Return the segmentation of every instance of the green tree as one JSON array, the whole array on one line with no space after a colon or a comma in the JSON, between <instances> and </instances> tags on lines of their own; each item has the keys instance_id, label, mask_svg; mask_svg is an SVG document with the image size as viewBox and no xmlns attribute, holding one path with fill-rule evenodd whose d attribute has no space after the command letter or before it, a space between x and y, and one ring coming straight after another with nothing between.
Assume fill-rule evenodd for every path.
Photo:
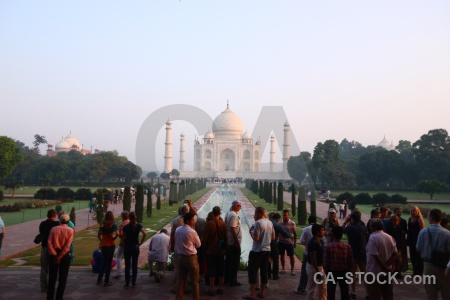
<instances>
[{"instance_id":1,"label":"green tree","mask_svg":"<svg viewBox=\"0 0 450 300\"><path fill-rule=\"evenodd\" d=\"M272 182L269 182L268 185L268 197L267 201L270 205L272 202L272 193L273 187Z\"/></svg>"},{"instance_id":2,"label":"green tree","mask_svg":"<svg viewBox=\"0 0 450 300\"><path fill-rule=\"evenodd\" d=\"M147 207L146 211L147 217L151 217L152 215L152 190L150 189L148 189L147 196Z\"/></svg>"},{"instance_id":3,"label":"green tree","mask_svg":"<svg viewBox=\"0 0 450 300\"><path fill-rule=\"evenodd\" d=\"M299 156L291 156L288 161L287 166L289 176L300 183L305 179L309 172L308 173L308 168L311 164L311 154L308 152L301 152Z\"/></svg>"},{"instance_id":4,"label":"green tree","mask_svg":"<svg viewBox=\"0 0 450 300\"><path fill-rule=\"evenodd\" d=\"M435 180L423 180L417 184L417 188L420 193L426 193L430 196L430 200L433 200L433 196L436 194L439 194L446 191L447 190L447 186L443 183L439 181Z\"/></svg>"},{"instance_id":5,"label":"green tree","mask_svg":"<svg viewBox=\"0 0 450 300\"><path fill-rule=\"evenodd\" d=\"M292 210L292 214L295 218L296 212L296 199L295 201L296 191L295 186L292 182L291 189L291 200Z\"/></svg>"},{"instance_id":6,"label":"green tree","mask_svg":"<svg viewBox=\"0 0 450 300\"><path fill-rule=\"evenodd\" d=\"M263 183L260 179L259 184L259 191L258 189L259 193L258 194L260 199L263 199L264 195L264 192Z\"/></svg>"},{"instance_id":7,"label":"green tree","mask_svg":"<svg viewBox=\"0 0 450 300\"><path fill-rule=\"evenodd\" d=\"M313 216L317 216L316 209L316 193L314 189L311 191L310 204L310 215Z\"/></svg>"},{"instance_id":8,"label":"green tree","mask_svg":"<svg viewBox=\"0 0 450 300\"><path fill-rule=\"evenodd\" d=\"M158 194L157 198L156 207L158 211L161 209L161 198L159 194Z\"/></svg>"},{"instance_id":9,"label":"green tree","mask_svg":"<svg viewBox=\"0 0 450 300\"><path fill-rule=\"evenodd\" d=\"M131 210L131 190L130 186L125 186L124 190L123 201L123 210L126 211L130 212Z\"/></svg>"},{"instance_id":10,"label":"green tree","mask_svg":"<svg viewBox=\"0 0 450 300\"><path fill-rule=\"evenodd\" d=\"M272 202L275 206L277 203L277 184L275 181L273 184L273 202Z\"/></svg>"},{"instance_id":11,"label":"green tree","mask_svg":"<svg viewBox=\"0 0 450 300\"><path fill-rule=\"evenodd\" d=\"M172 169L172 172L171 170L170 175L177 177L180 176L180 172L176 169Z\"/></svg>"},{"instance_id":12,"label":"green tree","mask_svg":"<svg viewBox=\"0 0 450 300\"><path fill-rule=\"evenodd\" d=\"M263 188L264 186L264 199L266 203L268 203L269 195L268 197L269 193L269 185L267 181L264 181Z\"/></svg>"},{"instance_id":13,"label":"green tree","mask_svg":"<svg viewBox=\"0 0 450 300\"><path fill-rule=\"evenodd\" d=\"M88 188L79 188L75 193L75 199L78 200L91 200L93 196L93 195L92 191Z\"/></svg>"},{"instance_id":14,"label":"green tree","mask_svg":"<svg viewBox=\"0 0 450 300\"><path fill-rule=\"evenodd\" d=\"M174 192L175 185L174 181L170 181L169 199L169 204L171 207L174 203L174 199L175 193L174 195L175 190Z\"/></svg>"},{"instance_id":15,"label":"green tree","mask_svg":"<svg viewBox=\"0 0 450 300\"><path fill-rule=\"evenodd\" d=\"M304 187L302 186L299 187L298 198L298 224L301 225L306 225L307 223L307 214L306 195L306 191Z\"/></svg>"},{"instance_id":16,"label":"green tree","mask_svg":"<svg viewBox=\"0 0 450 300\"><path fill-rule=\"evenodd\" d=\"M23 182L21 181L8 181L4 183L5 190L9 189L11 190L12 198L15 198L15 193L18 188L23 185Z\"/></svg>"},{"instance_id":17,"label":"green tree","mask_svg":"<svg viewBox=\"0 0 450 300\"><path fill-rule=\"evenodd\" d=\"M94 210L96 214L96 220L98 224L101 224L103 222L104 218L105 211L104 210L104 200L105 200L103 191L102 189L98 189L96 193L97 195L96 199L97 199L95 204L94 206Z\"/></svg>"},{"instance_id":18,"label":"green tree","mask_svg":"<svg viewBox=\"0 0 450 300\"><path fill-rule=\"evenodd\" d=\"M278 195L277 210L282 212L284 204L284 199L283 194L284 190L282 182L279 182L278 185Z\"/></svg>"},{"instance_id":19,"label":"green tree","mask_svg":"<svg viewBox=\"0 0 450 300\"><path fill-rule=\"evenodd\" d=\"M422 135L420 139L413 144L412 151L416 159L418 170L420 170L420 179L425 180L436 180L450 184L450 138L447 131L444 129L436 129L428 131L428 134Z\"/></svg>"},{"instance_id":20,"label":"green tree","mask_svg":"<svg viewBox=\"0 0 450 300\"><path fill-rule=\"evenodd\" d=\"M12 173L15 167L23 158L18 147L17 147L15 141L5 136L0 136L0 181L4 180L7 177Z\"/></svg>"},{"instance_id":21,"label":"green tree","mask_svg":"<svg viewBox=\"0 0 450 300\"><path fill-rule=\"evenodd\" d=\"M144 205L144 189L143 184L140 183L137 185L135 199L136 199L135 206L136 219L138 223L142 223L143 219Z\"/></svg>"},{"instance_id":22,"label":"green tree","mask_svg":"<svg viewBox=\"0 0 450 300\"><path fill-rule=\"evenodd\" d=\"M67 187L62 187L57 190L56 195L57 199L74 199L75 197L75 191Z\"/></svg>"},{"instance_id":23,"label":"green tree","mask_svg":"<svg viewBox=\"0 0 450 300\"><path fill-rule=\"evenodd\" d=\"M39 146L42 144L47 144L47 139L46 141L45 136L41 136L37 134L35 134L34 137L35 139L33 143L34 147L33 151L34 151L38 154L40 153Z\"/></svg>"},{"instance_id":24,"label":"green tree","mask_svg":"<svg viewBox=\"0 0 450 300\"><path fill-rule=\"evenodd\" d=\"M146 174L148 175L145 175L149 178L153 179L157 177L158 175L158 173L154 171L152 171Z\"/></svg>"}]
</instances>

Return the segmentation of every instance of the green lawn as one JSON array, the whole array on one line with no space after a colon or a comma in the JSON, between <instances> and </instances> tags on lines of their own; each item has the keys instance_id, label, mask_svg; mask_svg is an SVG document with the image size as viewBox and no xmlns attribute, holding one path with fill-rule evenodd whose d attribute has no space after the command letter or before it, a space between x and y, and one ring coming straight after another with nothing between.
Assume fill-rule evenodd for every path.
<instances>
[{"instance_id":1,"label":"green lawn","mask_svg":"<svg viewBox=\"0 0 450 300\"><path fill-rule=\"evenodd\" d=\"M6 226L16 225L21 223L40 219L45 218L48 210L56 207L54 206L49 206L42 208L36 208L22 209L17 212L0 212L0 214L5 223ZM70 212L73 206L77 210L83 209L88 207L88 201L81 200L68 203L64 203L60 204L65 211ZM15 198L13 199L6 199L0 202L1 207L3 205L13 204L20 201L30 201L30 198Z\"/></svg>"},{"instance_id":2,"label":"green lawn","mask_svg":"<svg viewBox=\"0 0 450 300\"><path fill-rule=\"evenodd\" d=\"M98 225L88 229L76 232L74 239L74 254L75 258L72 265L77 266L89 266L93 251L98 247L98 241L97 237ZM161 210L157 210L155 205L153 205L152 217L147 217L144 207L144 216L142 224L148 233L145 239L149 238L166 225L175 217L178 215L178 207L183 203L179 203L172 206L168 206L168 200L162 200ZM40 248L37 248L13 257L14 258L20 257L26 261L25 265L30 266L39 266L39 258ZM188 197L195 202L210 190L210 188L205 188ZM16 263L10 259L0 262L0 268L8 267ZM120 222L120 218L116 218L116 223ZM67 209L64 206L63 209Z\"/></svg>"},{"instance_id":3,"label":"green lawn","mask_svg":"<svg viewBox=\"0 0 450 300\"><path fill-rule=\"evenodd\" d=\"M363 192L367 193L372 196L375 194L380 193L385 193L389 195L390 196L395 194L399 194L405 197L410 200L429 200L429 196L428 194L410 191L370 191L342 190L334 190L336 191L332 191L331 195L333 198L343 193L348 192L352 193L354 196L358 194ZM445 200L450 200L450 192L445 192L447 193L436 194L434 195L433 200L434 201Z\"/></svg>"}]
</instances>

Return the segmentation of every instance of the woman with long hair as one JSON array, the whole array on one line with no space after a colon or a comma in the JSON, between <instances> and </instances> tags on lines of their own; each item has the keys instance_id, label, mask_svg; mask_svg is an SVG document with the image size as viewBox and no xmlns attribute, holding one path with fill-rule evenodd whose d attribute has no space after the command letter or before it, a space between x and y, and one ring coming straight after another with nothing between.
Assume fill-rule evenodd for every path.
<instances>
[{"instance_id":1,"label":"woman with long hair","mask_svg":"<svg viewBox=\"0 0 450 300\"><path fill-rule=\"evenodd\" d=\"M140 251L139 247L145 242L146 233L142 225L137 223L136 218L135 212L131 212L129 215L130 222L123 229L123 233L125 240L124 247L125 269L125 288L129 288L130 280L131 278L132 287L136 286L137 271L137 267ZM142 237L139 243L139 235L140 231L142 233ZM130 279L130 267L132 273Z\"/></svg>"},{"instance_id":2,"label":"woman with long hair","mask_svg":"<svg viewBox=\"0 0 450 300\"><path fill-rule=\"evenodd\" d=\"M99 273L97 280L97 284L101 284L103 279L103 275L105 275L104 286L111 286L110 277L111 267L115 249L115 240L118 236L118 227L114 221L114 216L112 211L107 211L105 215L104 219L98 232L98 238L100 241L101 251L103 258L102 264Z\"/></svg>"},{"instance_id":3,"label":"woman with long hair","mask_svg":"<svg viewBox=\"0 0 450 300\"><path fill-rule=\"evenodd\" d=\"M413 275L422 275L424 268L424 264L420 254L416 251L416 245L419 233L425 226L424 220L420 210L417 206L413 206L410 211L410 217L408 220L407 238L406 242L409 247L410 255L411 262L413 267Z\"/></svg>"}]
</instances>

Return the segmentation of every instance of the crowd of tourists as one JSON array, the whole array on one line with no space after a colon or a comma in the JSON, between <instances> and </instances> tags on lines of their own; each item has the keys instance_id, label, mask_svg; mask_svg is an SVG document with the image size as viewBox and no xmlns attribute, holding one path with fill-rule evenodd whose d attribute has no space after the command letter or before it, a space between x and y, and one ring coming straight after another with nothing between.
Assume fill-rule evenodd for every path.
<instances>
[{"instance_id":1,"label":"crowd of tourists","mask_svg":"<svg viewBox=\"0 0 450 300\"><path fill-rule=\"evenodd\" d=\"M418 207L411 208L409 220L402 219L402 209L396 208L391 216L388 208L373 209L368 224L362 223L360 211L355 210L340 223L336 216L336 209L330 208L327 216L320 223L315 216L308 217L309 226L305 227L299 239L296 234L296 223L291 220L289 211L267 213L264 207L256 207L254 215L254 221L248 233L243 233L239 216L242 205L241 201L235 200L222 219L220 206L215 206L205 219L200 217L190 200L179 208L179 215L172 220L170 234L164 228L150 240L148 251L149 274L157 283L164 279L169 252L173 252L172 260L174 267L172 290L180 300L185 294L192 293L193 299L199 299L199 286L202 281L207 285L206 296L225 295L225 286L234 287L243 285L237 279L241 258L242 234L250 234L253 243L248 259L248 275L249 293L241 297L245 299L264 298L267 292L269 279L280 280L280 274L287 273L296 277L294 253L297 243L305 246L299 284L293 293L306 295L306 299L335 299L337 284L340 290L340 299L356 299L357 272L372 273L379 279L395 272L400 280L408 265L408 248L414 276L433 275L436 284L424 283L428 299L438 299L438 293L442 294L443 299L450 299L450 262L448 258L450 251L450 231L442 223L442 212L438 209L431 209L428 215L429 227L424 230L425 222ZM99 246L102 256L96 283L107 287L111 285L110 279L115 251L117 264L115 279L119 279L123 272L121 262L123 255L125 262L125 288L136 287L140 247L145 240L146 233L142 225L137 223L135 212L121 212L121 224L116 226L113 213L108 210L98 232ZM52 208L39 228L42 241L40 282L42 291L47 293L47 299L62 299L73 254L73 245L74 227L68 214L61 212L58 217ZM377 280L365 285L365 299L393 299L393 281ZM447 257L447 261L438 263L437 257ZM348 237L348 243L341 242L344 234ZM119 239L117 252L115 248L116 239ZM289 259L289 270L284 260ZM353 279L349 285L349 273ZM58 286L55 294L55 286L58 278Z\"/></svg>"}]
</instances>

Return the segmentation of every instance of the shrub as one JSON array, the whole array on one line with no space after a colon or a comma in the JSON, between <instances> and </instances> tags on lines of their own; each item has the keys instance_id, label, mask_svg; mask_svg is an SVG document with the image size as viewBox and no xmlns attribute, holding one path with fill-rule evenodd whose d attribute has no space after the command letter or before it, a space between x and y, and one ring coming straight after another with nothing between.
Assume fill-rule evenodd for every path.
<instances>
[{"instance_id":1,"label":"shrub","mask_svg":"<svg viewBox=\"0 0 450 300\"><path fill-rule=\"evenodd\" d=\"M0 201L4 200L4 195L3 190L0 190Z\"/></svg>"},{"instance_id":2,"label":"shrub","mask_svg":"<svg viewBox=\"0 0 450 300\"><path fill-rule=\"evenodd\" d=\"M389 203L390 201L390 196L385 193L378 193L374 195L373 194L372 200L373 198L373 203L378 204L382 204Z\"/></svg>"},{"instance_id":3,"label":"shrub","mask_svg":"<svg viewBox=\"0 0 450 300\"><path fill-rule=\"evenodd\" d=\"M76 218L75 207L72 207L72 208L69 215L70 217L70 219L75 226L76 222Z\"/></svg>"},{"instance_id":4,"label":"shrub","mask_svg":"<svg viewBox=\"0 0 450 300\"><path fill-rule=\"evenodd\" d=\"M147 217L151 217L152 215L152 192L149 188L147 195L147 207L146 214L147 212Z\"/></svg>"},{"instance_id":5,"label":"shrub","mask_svg":"<svg viewBox=\"0 0 450 300\"><path fill-rule=\"evenodd\" d=\"M61 203L61 201L53 200L28 200L24 201L21 201L14 203L14 206L16 206L20 208L20 209L33 208L41 208L49 206L53 206Z\"/></svg>"},{"instance_id":6,"label":"shrub","mask_svg":"<svg viewBox=\"0 0 450 300\"><path fill-rule=\"evenodd\" d=\"M131 208L131 191L130 186L125 186L124 190L123 201L123 210L126 211L130 212Z\"/></svg>"},{"instance_id":7,"label":"shrub","mask_svg":"<svg viewBox=\"0 0 450 300\"><path fill-rule=\"evenodd\" d=\"M0 206L0 212L15 212L20 211L20 207L17 205L16 204L12 205L9 204L7 205Z\"/></svg>"},{"instance_id":8,"label":"shrub","mask_svg":"<svg viewBox=\"0 0 450 300\"><path fill-rule=\"evenodd\" d=\"M356 204L372 204L373 202L373 200L371 196L367 193L360 193L355 196L355 200Z\"/></svg>"},{"instance_id":9,"label":"shrub","mask_svg":"<svg viewBox=\"0 0 450 300\"><path fill-rule=\"evenodd\" d=\"M136 199L135 208L136 218L138 223L142 223L143 219L143 212L144 206L143 208L144 197L144 193L143 189L144 189L142 184L138 184L136 189L136 193L135 197Z\"/></svg>"},{"instance_id":10,"label":"shrub","mask_svg":"<svg viewBox=\"0 0 450 300\"><path fill-rule=\"evenodd\" d=\"M355 200L355 198L353 194L349 192L346 192L341 194L337 197L336 198L336 202L339 203L343 203L343 202L345 199L347 203L349 203Z\"/></svg>"},{"instance_id":11,"label":"shrub","mask_svg":"<svg viewBox=\"0 0 450 300\"><path fill-rule=\"evenodd\" d=\"M93 194L91 190L87 188L79 188L75 193L75 199L80 200L90 200L93 198Z\"/></svg>"},{"instance_id":12,"label":"shrub","mask_svg":"<svg viewBox=\"0 0 450 300\"><path fill-rule=\"evenodd\" d=\"M406 204L407 202L407 198L399 194L395 194L391 196L390 202L393 203Z\"/></svg>"},{"instance_id":13,"label":"shrub","mask_svg":"<svg viewBox=\"0 0 450 300\"><path fill-rule=\"evenodd\" d=\"M37 199L46 200L44 199L51 200L55 200L56 198L56 193L54 189L52 188L41 188L35 193L34 198Z\"/></svg>"},{"instance_id":14,"label":"shrub","mask_svg":"<svg viewBox=\"0 0 450 300\"><path fill-rule=\"evenodd\" d=\"M61 205L57 205L56 204L55 209L57 213L58 215L59 213L62 209L62 206Z\"/></svg>"},{"instance_id":15,"label":"shrub","mask_svg":"<svg viewBox=\"0 0 450 300\"><path fill-rule=\"evenodd\" d=\"M73 199L75 196L75 192L71 189L67 187L62 187L58 189L56 193L57 199Z\"/></svg>"},{"instance_id":16,"label":"shrub","mask_svg":"<svg viewBox=\"0 0 450 300\"><path fill-rule=\"evenodd\" d=\"M96 193L97 194L97 198L94 209L96 214L96 220L98 224L101 224L103 221L105 212L104 209L104 194L102 190L100 189L98 189Z\"/></svg>"}]
</instances>

